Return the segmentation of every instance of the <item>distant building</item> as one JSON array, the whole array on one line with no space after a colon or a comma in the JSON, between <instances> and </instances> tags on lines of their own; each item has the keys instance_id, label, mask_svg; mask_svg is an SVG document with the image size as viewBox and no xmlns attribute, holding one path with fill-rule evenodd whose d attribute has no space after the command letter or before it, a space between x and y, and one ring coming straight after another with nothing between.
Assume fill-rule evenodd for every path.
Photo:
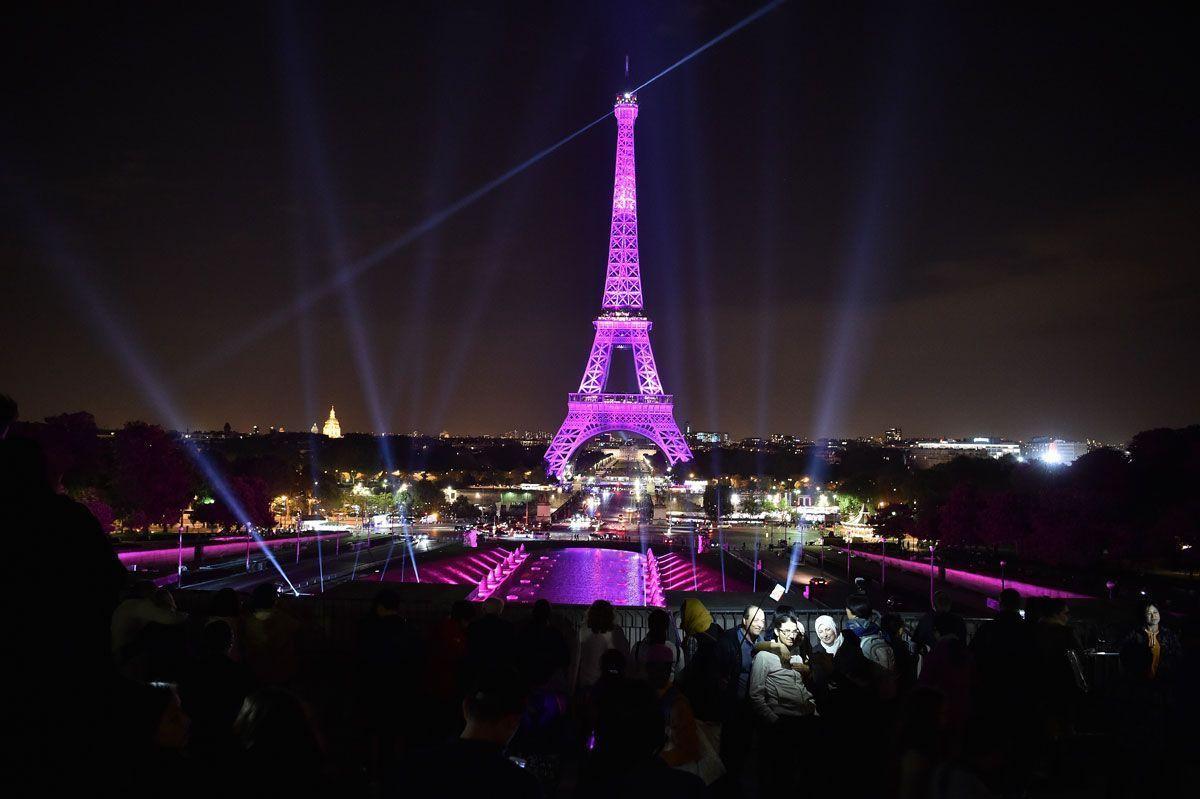
<instances>
[{"instance_id":1,"label":"distant building","mask_svg":"<svg viewBox=\"0 0 1200 799\"><path fill-rule=\"evenodd\" d=\"M1019 443L1005 440L982 437L969 439L944 440L932 441L919 441L909 450L907 458L908 465L915 469L923 469L949 462L958 457L992 458L997 459L1008 456L1016 458L1021 457L1021 447Z\"/></svg>"},{"instance_id":2,"label":"distant building","mask_svg":"<svg viewBox=\"0 0 1200 799\"><path fill-rule=\"evenodd\" d=\"M702 444L715 445L727 445L730 440L729 434L725 432L713 432L695 431L692 435L695 441Z\"/></svg>"},{"instance_id":3,"label":"distant building","mask_svg":"<svg viewBox=\"0 0 1200 799\"><path fill-rule=\"evenodd\" d=\"M770 437L770 443L775 446L784 450L793 451L807 443L791 434L772 434Z\"/></svg>"},{"instance_id":4,"label":"distant building","mask_svg":"<svg viewBox=\"0 0 1200 799\"><path fill-rule=\"evenodd\" d=\"M884 431L883 436L883 442L887 444L897 443L903 439L901 427L893 427Z\"/></svg>"},{"instance_id":5,"label":"distant building","mask_svg":"<svg viewBox=\"0 0 1200 799\"><path fill-rule=\"evenodd\" d=\"M316 422L314 422L311 427L310 434L317 434L321 433L319 424Z\"/></svg>"},{"instance_id":6,"label":"distant building","mask_svg":"<svg viewBox=\"0 0 1200 799\"><path fill-rule=\"evenodd\" d=\"M1034 437L1023 446L1023 455L1026 460L1037 460L1051 465L1070 464L1079 457L1088 452L1090 448L1087 442L1070 441L1050 436Z\"/></svg>"},{"instance_id":7,"label":"distant building","mask_svg":"<svg viewBox=\"0 0 1200 799\"><path fill-rule=\"evenodd\" d=\"M340 424L336 417L335 411L333 406L331 406L330 414L323 427L322 431L324 435L330 438L342 438L342 433Z\"/></svg>"},{"instance_id":8,"label":"distant building","mask_svg":"<svg viewBox=\"0 0 1200 799\"><path fill-rule=\"evenodd\" d=\"M825 524L837 522L840 517L840 506L835 502L831 502L827 495L797 494L794 499L792 510L798 520L804 522L812 524Z\"/></svg>"}]
</instances>

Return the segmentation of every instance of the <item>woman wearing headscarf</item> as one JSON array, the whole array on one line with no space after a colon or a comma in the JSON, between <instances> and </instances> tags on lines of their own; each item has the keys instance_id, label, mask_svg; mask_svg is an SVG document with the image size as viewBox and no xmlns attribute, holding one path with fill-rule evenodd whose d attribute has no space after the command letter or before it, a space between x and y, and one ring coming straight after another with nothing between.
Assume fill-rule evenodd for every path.
<instances>
[{"instance_id":1,"label":"woman wearing headscarf","mask_svg":"<svg viewBox=\"0 0 1200 799\"><path fill-rule=\"evenodd\" d=\"M858 640L853 632L840 630L834 619L827 614L815 619L814 628L817 638L810 661L812 687L820 714L835 723L852 721L867 698L867 689L873 689L870 665L863 654Z\"/></svg>"}]
</instances>

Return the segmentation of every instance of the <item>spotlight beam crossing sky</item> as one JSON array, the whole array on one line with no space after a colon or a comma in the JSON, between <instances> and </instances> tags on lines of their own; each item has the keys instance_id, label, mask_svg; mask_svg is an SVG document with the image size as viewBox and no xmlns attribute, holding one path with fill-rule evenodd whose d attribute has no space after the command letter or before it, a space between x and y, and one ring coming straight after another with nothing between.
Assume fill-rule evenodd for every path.
<instances>
[{"instance_id":1,"label":"spotlight beam crossing sky","mask_svg":"<svg viewBox=\"0 0 1200 799\"><path fill-rule=\"evenodd\" d=\"M1128 13L1017 3L998 8L943 2L853 7L770 2L550 3L517 0L502 4L360 4L273 6L139 8L23 6L7 18L6 72L17 75L0 122L0 305L0 390L16 397L24 419L86 409L109 427L134 419L195 428L308 427L335 404L346 429L477 433L554 428L586 353L602 287L612 188L614 92L639 89L638 155L640 251L647 311L655 318L655 350L682 424L746 435L871 435L896 425L912 436L1054 435L1120 443L1142 428L1194 424L1200 384L1189 342L1200 339L1200 233L1192 218L1200 202L1199 121L1181 102L1193 58L1186 12L1165 6ZM152 390L56 265L55 238L70 242L74 272L104 292L105 306L159 386ZM290 35L306 68L285 67Z\"/></svg>"}]
</instances>

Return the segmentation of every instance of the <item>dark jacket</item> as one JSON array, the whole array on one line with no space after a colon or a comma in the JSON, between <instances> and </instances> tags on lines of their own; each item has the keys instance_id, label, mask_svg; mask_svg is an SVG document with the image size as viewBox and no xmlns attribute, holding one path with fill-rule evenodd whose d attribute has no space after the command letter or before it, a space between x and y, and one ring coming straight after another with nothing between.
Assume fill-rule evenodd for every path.
<instances>
[{"instance_id":1,"label":"dark jacket","mask_svg":"<svg viewBox=\"0 0 1200 799\"><path fill-rule=\"evenodd\" d=\"M437 796L449 799L480 799L484 797L500 799L536 799L543 794L533 774L511 761L499 746L481 741L455 739L433 748L413 753L392 776L384 792L384 796Z\"/></svg>"},{"instance_id":2,"label":"dark jacket","mask_svg":"<svg viewBox=\"0 0 1200 799\"><path fill-rule=\"evenodd\" d=\"M473 621L469 626L467 632L468 656L471 668L480 673L490 670L517 666L517 631L515 626L507 620L495 615L483 615Z\"/></svg>"},{"instance_id":3,"label":"dark jacket","mask_svg":"<svg viewBox=\"0 0 1200 799\"><path fill-rule=\"evenodd\" d=\"M853 718L873 699L875 692L872 664L861 651L861 642L851 630L842 630L844 641L835 656L828 655L820 644L813 648L810 661L812 686L818 709L823 714Z\"/></svg>"},{"instance_id":4,"label":"dark jacket","mask_svg":"<svg viewBox=\"0 0 1200 799\"><path fill-rule=\"evenodd\" d=\"M726 676L728 696L727 700L733 708L748 697L749 679L753 661L755 644L762 640L762 636L750 638L747 632L740 625L724 632L720 638L721 655Z\"/></svg>"},{"instance_id":5,"label":"dark jacket","mask_svg":"<svg viewBox=\"0 0 1200 799\"><path fill-rule=\"evenodd\" d=\"M1174 682L1182 655L1182 649L1178 638L1172 630L1160 626L1158 634L1160 649L1159 665L1152 679L1150 673L1152 655L1149 645L1147 632L1141 628L1133 630L1122 639L1119 650L1122 668L1125 677L1135 682L1153 682L1157 684L1165 684Z\"/></svg>"},{"instance_id":6,"label":"dark jacket","mask_svg":"<svg viewBox=\"0 0 1200 799\"><path fill-rule=\"evenodd\" d=\"M920 619L913 635L913 641L919 647L921 652L927 652L932 649L936 641L934 630L934 612L927 612ZM964 643L968 641L968 634L965 621L959 614L949 613L955 620L955 627L954 634Z\"/></svg>"},{"instance_id":7,"label":"dark jacket","mask_svg":"<svg viewBox=\"0 0 1200 799\"><path fill-rule=\"evenodd\" d=\"M688 699L697 718L709 722L722 722L728 713L728 692L730 669L721 640L726 631L713 622L705 632L690 637L689 649L692 653L677 680L677 685Z\"/></svg>"},{"instance_id":8,"label":"dark jacket","mask_svg":"<svg viewBox=\"0 0 1200 799\"><path fill-rule=\"evenodd\" d=\"M222 654L201 654L184 672L178 684L178 690L183 708L191 720L189 743L193 749L206 751L224 746L233 746L233 725L246 697L252 693L254 685L250 671L244 664L234 661Z\"/></svg>"},{"instance_id":9,"label":"dark jacket","mask_svg":"<svg viewBox=\"0 0 1200 799\"><path fill-rule=\"evenodd\" d=\"M520 671L530 686L542 686L558 671L566 673L570 664L570 655L566 641L558 630L546 623L538 623L530 621L518 634L517 643L517 660Z\"/></svg>"},{"instance_id":10,"label":"dark jacket","mask_svg":"<svg viewBox=\"0 0 1200 799\"><path fill-rule=\"evenodd\" d=\"M1082 693L1069 653L1073 653L1077 659L1082 648L1071 627L1045 622L1038 622L1032 625L1035 658L1033 676L1031 683L1031 702L1035 711L1057 731L1072 724Z\"/></svg>"},{"instance_id":11,"label":"dark jacket","mask_svg":"<svg viewBox=\"0 0 1200 799\"><path fill-rule=\"evenodd\" d=\"M1023 716L1031 699L1031 685L1036 665L1036 653L1031 626L1015 611L1008 611L980 626L971 641L970 650L975 658L978 679L975 702L988 717L1011 723Z\"/></svg>"},{"instance_id":12,"label":"dark jacket","mask_svg":"<svg viewBox=\"0 0 1200 799\"><path fill-rule=\"evenodd\" d=\"M996 619L981 624L970 643L970 648L976 659L981 675L984 679L1011 679L1013 668L1019 668L1022 672L1027 671L1027 666L1020 665L1028 660L1033 644L1032 631L1029 624L1015 611L1002 612Z\"/></svg>"}]
</instances>

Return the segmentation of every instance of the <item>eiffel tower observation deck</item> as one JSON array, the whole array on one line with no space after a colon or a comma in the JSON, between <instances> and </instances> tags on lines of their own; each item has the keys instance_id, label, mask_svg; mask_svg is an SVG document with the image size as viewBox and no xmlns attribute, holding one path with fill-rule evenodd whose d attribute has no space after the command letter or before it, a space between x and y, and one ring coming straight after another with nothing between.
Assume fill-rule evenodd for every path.
<instances>
[{"instance_id":1,"label":"eiffel tower observation deck","mask_svg":"<svg viewBox=\"0 0 1200 799\"><path fill-rule=\"evenodd\" d=\"M617 122L617 146L609 249L601 314L594 320L595 336L578 391L568 394L568 415L546 451L547 473L564 480L569 477L572 456L589 440L603 433L625 431L650 439L661 449L671 465L692 459L692 454L673 416L673 396L663 391L650 340L651 320L645 315L639 255L634 130L639 108L637 97L631 92L617 95L613 112ZM614 350L631 349L639 393L606 393Z\"/></svg>"}]
</instances>

